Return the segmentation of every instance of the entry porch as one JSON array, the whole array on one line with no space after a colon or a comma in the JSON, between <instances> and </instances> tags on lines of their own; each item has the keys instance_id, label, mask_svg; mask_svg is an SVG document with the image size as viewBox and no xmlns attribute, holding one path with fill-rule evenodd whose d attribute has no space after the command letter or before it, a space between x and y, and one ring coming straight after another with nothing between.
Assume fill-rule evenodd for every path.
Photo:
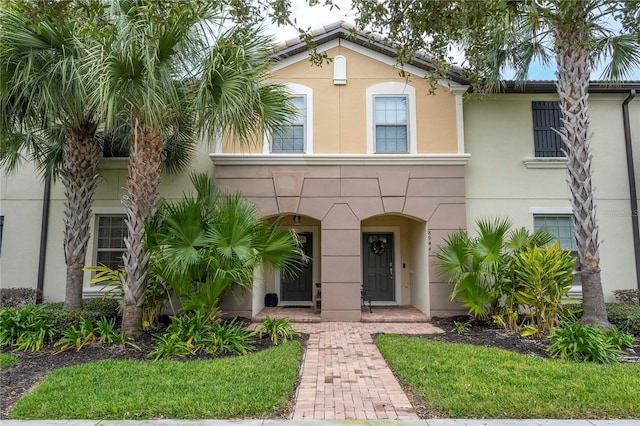
<instances>
[{"instance_id":1,"label":"entry porch","mask_svg":"<svg viewBox=\"0 0 640 426\"><path fill-rule=\"evenodd\" d=\"M426 315L416 308L412 306L374 306L371 313L368 307L361 307L361 322L372 323L423 323L431 321ZM277 306L275 307L265 307L257 314L252 319L253 322L262 322L266 316L277 319L284 318L289 318L292 322L301 323L306 323L321 322L321 315L311 307L293 307Z\"/></svg>"}]
</instances>

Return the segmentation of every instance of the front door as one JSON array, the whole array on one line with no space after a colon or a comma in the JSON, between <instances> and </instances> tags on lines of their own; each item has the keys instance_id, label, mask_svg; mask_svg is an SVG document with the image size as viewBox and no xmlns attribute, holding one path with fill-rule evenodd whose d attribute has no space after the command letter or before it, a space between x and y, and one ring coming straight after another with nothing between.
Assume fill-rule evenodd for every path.
<instances>
[{"instance_id":1,"label":"front door","mask_svg":"<svg viewBox=\"0 0 640 426\"><path fill-rule=\"evenodd\" d=\"M391 302L395 302L395 287L393 273L394 264L393 233L363 233L362 244L363 274L363 287L366 293L371 297L372 301Z\"/></svg>"},{"instance_id":2,"label":"front door","mask_svg":"<svg viewBox=\"0 0 640 426\"><path fill-rule=\"evenodd\" d=\"M303 266L296 276L281 277L281 300L284 302L312 302L313 267L312 263L313 235L311 232L298 233L299 240L302 246L303 251L309 257L309 262Z\"/></svg>"}]
</instances>

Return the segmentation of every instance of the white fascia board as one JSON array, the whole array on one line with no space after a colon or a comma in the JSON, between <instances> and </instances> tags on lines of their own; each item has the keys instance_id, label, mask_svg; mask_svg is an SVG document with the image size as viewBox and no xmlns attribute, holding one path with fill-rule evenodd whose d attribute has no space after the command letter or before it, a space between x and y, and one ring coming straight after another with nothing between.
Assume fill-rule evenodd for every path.
<instances>
[{"instance_id":1,"label":"white fascia board","mask_svg":"<svg viewBox=\"0 0 640 426\"><path fill-rule=\"evenodd\" d=\"M344 154L322 155L317 154L311 155L289 154L226 154L210 153L210 158L214 164L219 165L466 165L470 158L470 154Z\"/></svg>"},{"instance_id":2,"label":"white fascia board","mask_svg":"<svg viewBox=\"0 0 640 426\"><path fill-rule=\"evenodd\" d=\"M280 60L274 64L271 71L277 71L302 61L309 61L311 54L310 50L305 50L305 51L284 59ZM316 52L323 53L327 51L336 47L340 46L339 39L334 39L317 47Z\"/></svg>"}]
</instances>

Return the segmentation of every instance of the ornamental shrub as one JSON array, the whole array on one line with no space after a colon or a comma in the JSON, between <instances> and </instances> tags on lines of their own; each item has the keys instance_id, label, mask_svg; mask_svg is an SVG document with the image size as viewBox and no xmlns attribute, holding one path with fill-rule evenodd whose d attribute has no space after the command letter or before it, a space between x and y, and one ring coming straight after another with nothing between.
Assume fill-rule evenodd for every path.
<instances>
[{"instance_id":1,"label":"ornamental shrub","mask_svg":"<svg viewBox=\"0 0 640 426\"><path fill-rule=\"evenodd\" d=\"M548 246L543 249L536 246L528 247L513 255L511 267L514 273L516 286L513 292L507 298L513 297L519 306L526 310L529 321L528 325L532 334L541 335L546 335L555 327L559 325L559 317L563 311L562 301L567 298L574 279L572 272L575 261L568 250L561 249L556 241L552 246Z\"/></svg>"},{"instance_id":2,"label":"ornamental shrub","mask_svg":"<svg viewBox=\"0 0 640 426\"><path fill-rule=\"evenodd\" d=\"M554 328L548 337L552 344L546 350L550 357L580 362L614 363L619 361L624 352L623 347L631 347L634 341L633 336L623 333L615 329L606 329L585 325L580 322L564 323L561 327Z\"/></svg>"},{"instance_id":3,"label":"ornamental shrub","mask_svg":"<svg viewBox=\"0 0 640 426\"><path fill-rule=\"evenodd\" d=\"M640 306L630 305L615 303L607 303L606 308L609 322L619 330L625 333L628 333L640 338ZM573 317L569 320L577 320L581 318L582 314L582 304L565 304L565 312L569 310L573 312Z\"/></svg>"},{"instance_id":4,"label":"ornamental shrub","mask_svg":"<svg viewBox=\"0 0 640 426\"><path fill-rule=\"evenodd\" d=\"M619 330L623 332L628 333L640 338L640 306L636 305L614 304L606 304L607 313L610 323L616 327Z\"/></svg>"},{"instance_id":5,"label":"ornamental shrub","mask_svg":"<svg viewBox=\"0 0 640 426\"><path fill-rule=\"evenodd\" d=\"M615 297L619 302L623 304L636 305L640 306L640 289L625 289L623 290L614 290L613 293Z\"/></svg>"},{"instance_id":6,"label":"ornamental shrub","mask_svg":"<svg viewBox=\"0 0 640 426\"><path fill-rule=\"evenodd\" d=\"M10 346L19 351L39 351L45 343L53 339L52 320L51 316L42 305L34 306L28 305L19 309L10 309L8 308L0 310L0 346Z\"/></svg>"},{"instance_id":7,"label":"ornamental shrub","mask_svg":"<svg viewBox=\"0 0 640 426\"><path fill-rule=\"evenodd\" d=\"M39 291L33 288L0 288L0 307L12 308L15 307L23 307L30 304L34 306L37 302Z\"/></svg>"}]
</instances>

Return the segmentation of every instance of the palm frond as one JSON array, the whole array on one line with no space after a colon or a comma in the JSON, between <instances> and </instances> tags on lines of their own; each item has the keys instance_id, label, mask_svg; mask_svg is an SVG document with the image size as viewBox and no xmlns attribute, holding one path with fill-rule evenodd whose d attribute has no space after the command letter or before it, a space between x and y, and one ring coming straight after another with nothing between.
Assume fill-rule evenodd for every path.
<instances>
[{"instance_id":1,"label":"palm frond","mask_svg":"<svg viewBox=\"0 0 640 426\"><path fill-rule=\"evenodd\" d=\"M444 243L436 253L437 260L436 264L440 267L441 272L447 281L451 282L455 282L465 273L471 270L471 257L469 252L470 242L471 241L466 231L460 230L444 239Z\"/></svg>"},{"instance_id":2,"label":"palm frond","mask_svg":"<svg viewBox=\"0 0 640 426\"><path fill-rule=\"evenodd\" d=\"M621 80L630 77L636 70L640 69L640 40L637 34L619 34L621 35L611 36L600 39L594 41L595 49L598 54L591 56L596 61L602 58L608 58L608 62L603 71L600 78L605 80L614 81Z\"/></svg>"},{"instance_id":3,"label":"palm frond","mask_svg":"<svg viewBox=\"0 0 640 426\"><path fill-rule=\"evenodd\" d=\"M310 260L304 253L298 240L297 233L291 229L282 231L281 226L281 221L277 220L270 224L260 224L257 228L256 249L260 260L260 264L268 268L279 270L283 277L288 277L293 276L300 271L303 266Z\"/></svg>"},{"instance_id":4,"label":"palm frond","mask_svg":"<svg viewBox=\"0 0 640 426\"><path fill-rule=\"evenodd\" d=\"M498 218L493 219L485 218L481 218L476 221L478 236L474 250L480 258L484 259L486 262L491 263L498 260L504 249L506 241L506 237L511 227L512 221L508 218Z\"/></svg>"},{"instance_id":5,"label":"palm frond","mask_svg":"<svg viewBox=\"0 0 640 426\"><path fill-rule=\"evenodd\" d=\"M274 46L273 41L256 30L247 31L243 29L234 28L219 35L204 61L200 73L202 80L196 99L198 109L202 112L200 116L201 126L210 137L222 133L238 138L240 142L247 143L258 140L264 133L274 129L279 124L285 122L287 117L295 113L295 109L287 97L283 86L266 82L272 62Z\"/></svg>"}]
</instances>

